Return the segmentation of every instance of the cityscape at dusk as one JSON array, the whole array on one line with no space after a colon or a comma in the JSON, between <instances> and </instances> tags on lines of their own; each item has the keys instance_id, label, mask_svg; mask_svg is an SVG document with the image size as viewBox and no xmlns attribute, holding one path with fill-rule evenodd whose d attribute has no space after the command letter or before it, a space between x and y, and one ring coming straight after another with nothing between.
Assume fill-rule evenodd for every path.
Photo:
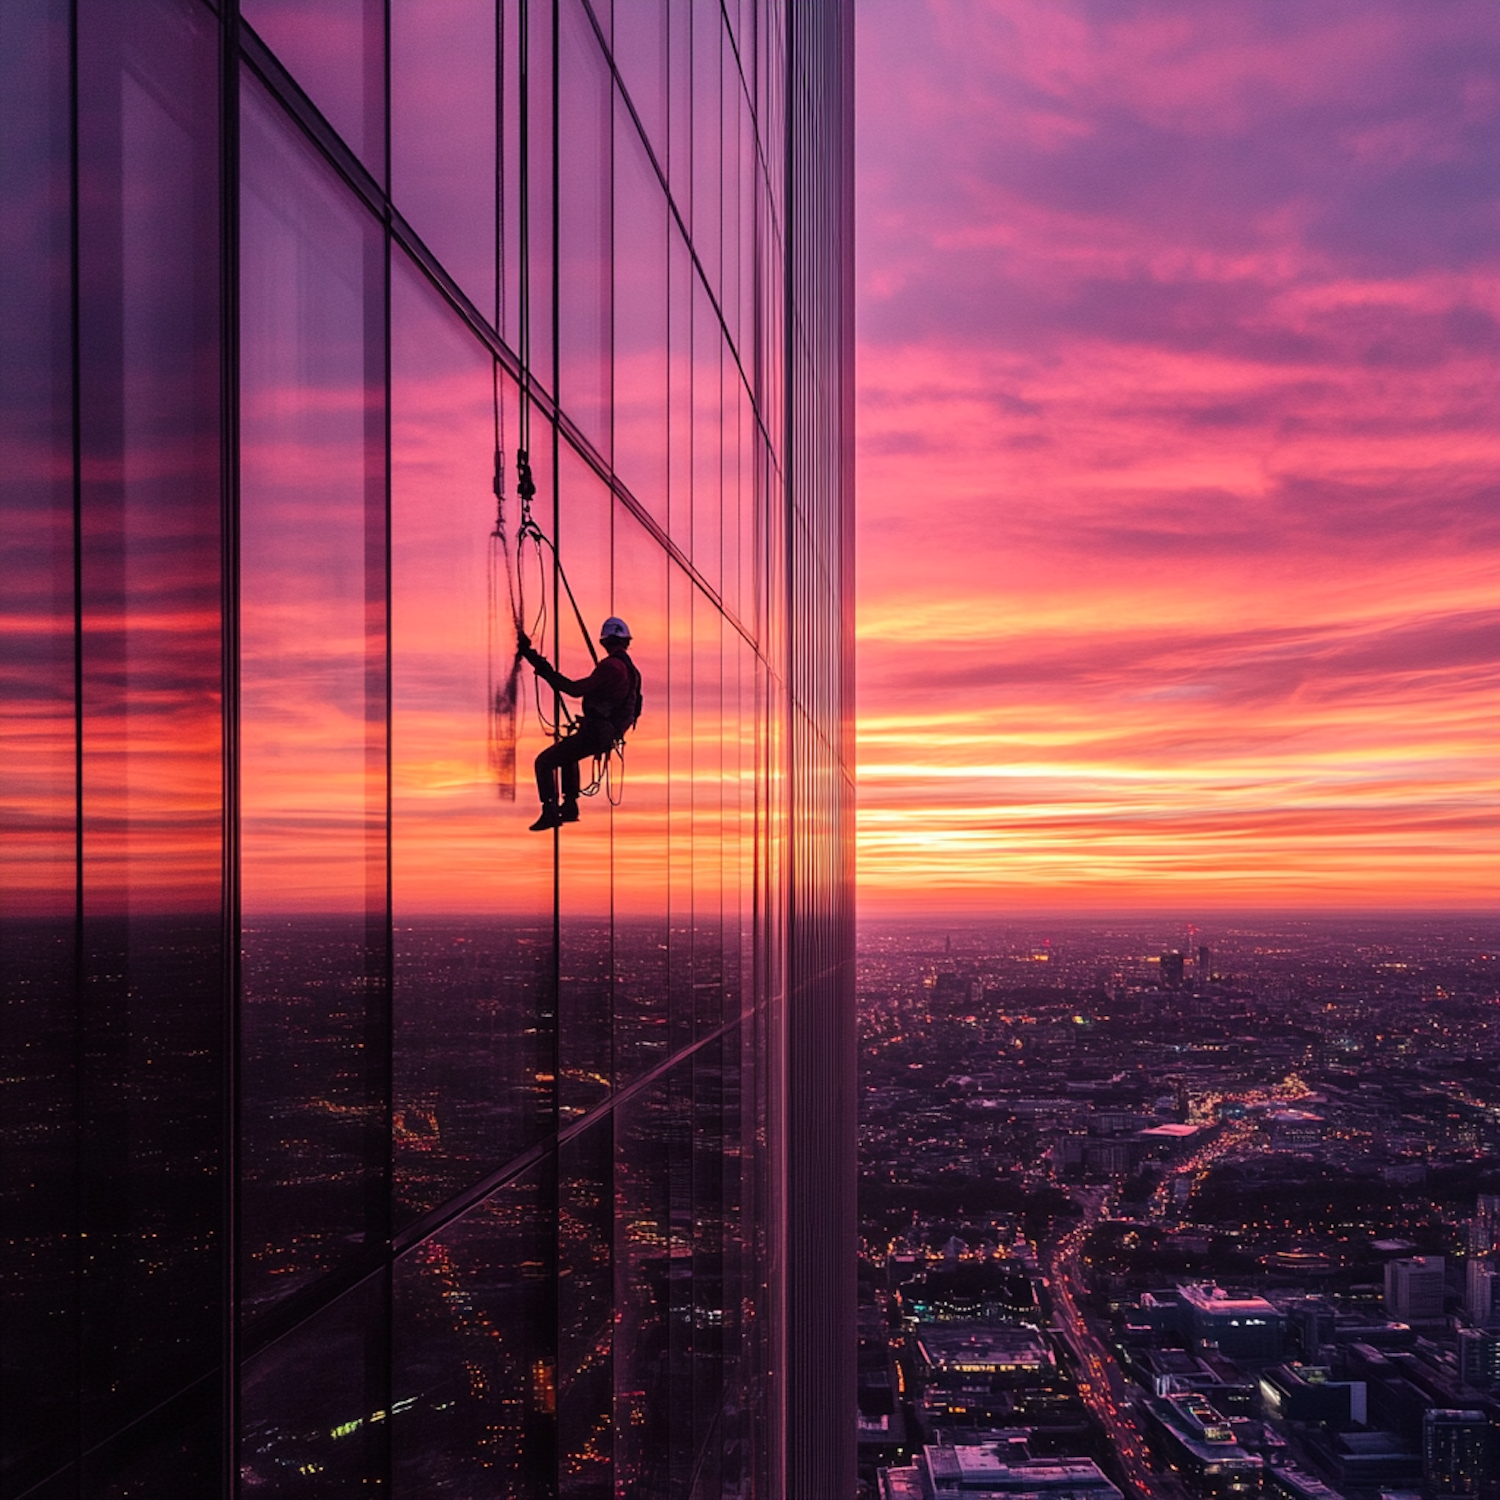
<instances>
[{"instance_id":1,"label":"cityscape at dusk","mask_svg":"<svg viewBox=\"0 0 1500 1500\"><path fill-rule=\"evenodd\" d=\"M1108 1500L1372 1500L1500 1493L1500 927L1497 923L1497 303L1500 29L1484 4L866 4L859 7L860 1236L859 1469L864 1495L899 1500L954 1494Z\"/></svg>"},{"instance_id":2,"label":"cityscape at dusk","mask_svg":"<svg viewBox=\"0 0 1500 1500\"><path fill-rule=\"evenodd\" d=\"M1492 1493L1500 1368L1500 1101L1495 1079L1500 961L1493 922L1462 918L1292 919L1282 916L1178 924L1143 919L962 922L866 922L861 929L861 1458L870 1491L891 1500L945 1493L945 1471L969 1471L965 1493L1126 1494L1149 1500L1268 1495L1284 1500Z\"/></svg>"}]
</instances>

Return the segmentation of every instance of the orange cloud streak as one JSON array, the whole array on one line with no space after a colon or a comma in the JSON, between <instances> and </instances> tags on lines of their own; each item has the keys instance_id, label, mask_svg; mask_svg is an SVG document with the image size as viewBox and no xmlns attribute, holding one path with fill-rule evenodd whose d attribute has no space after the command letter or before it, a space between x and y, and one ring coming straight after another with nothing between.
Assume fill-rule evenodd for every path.
<instances>
[{"instance_id":1,"label":"orange cloud streak","mask_svg":"<svg viewBox=\"0 0 1500 1500\"><path fill-rule=\"evenodd\" d=\"M1283 35L1249 5L1209 29L1173 7L876 4L861 10L860 672L860 873L866 906L1097 905L1470 906L1494 900L1497 767L1497 346L1493 239L1472 229L1494 215L1496 93L1452 41L1494 45L1494 14L1459 5L1436 41L1399 6L1312 7Z\"/></svg>"}]
</instances>

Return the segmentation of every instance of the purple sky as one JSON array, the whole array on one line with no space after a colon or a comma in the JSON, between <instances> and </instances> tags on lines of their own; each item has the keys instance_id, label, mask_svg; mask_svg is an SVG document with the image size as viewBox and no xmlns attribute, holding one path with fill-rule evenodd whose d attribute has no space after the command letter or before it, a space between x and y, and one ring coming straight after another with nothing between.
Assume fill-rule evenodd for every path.
<instances>
[{"instance_id":1,"label":"purple sky","mask_svg":"<svg viewBox=\"0 0 1500 1500\"><path fill-rule=\"evenodd\" d=\"M860 0L858 15L862 884L872 906L921 886L936 904L1474 905L1494 897L1497 646L1497 212L1500 171L1500 6L1463 0L1218 0L1214 3Z\"/></svg>"}]
</instances>

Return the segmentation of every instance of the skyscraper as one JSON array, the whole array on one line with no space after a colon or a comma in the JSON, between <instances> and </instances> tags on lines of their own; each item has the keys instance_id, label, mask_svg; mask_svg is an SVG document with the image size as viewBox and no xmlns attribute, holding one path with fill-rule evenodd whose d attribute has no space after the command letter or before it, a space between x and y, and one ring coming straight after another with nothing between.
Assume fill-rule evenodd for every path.
<instances>
[{"instance_id":1,"label":"skyscraper","mask_svg":"<svg viewBox=\"0 0 1500 1500\"><path fill-rule=\"evenodd\" d=\"M1474 1216L1468 1222L1468 1252L1471 1257L1483 1257L1491 1255L1500 1249L1500 1194L1477 1194Z\"/></svg>"},{"instance_id":2,"label":"skyscraper","mask_svg":"<svg viewBox=\"0 0 1500 1500\"><path fill-rule=\"evenodd\" d=\"M1424 1412L1422 1428L1424 1478L1429 1489L1437 1495L1471 1495L1479 1493L1482 1483L1493 1476L1491 1457L1492 1440L1485 1414L1477 1410L1431 1408Z\"/></svg>"},{"instance_id":3,"label":"skyscraper","mask_svg":"<svg viewBox=\"0 0 1500 1500\"><path fill-rule=\"evenodd\" d=\"M1445 1298L1445 1262L1443 1257L1419 1256L1407 1258L1397 1258L1387 1261L1384 1269L1385 1307L1392 1316L1403 1321L1431 1321L1442 1317Z\"/></svg>"},{"instance_id":4,"label":"skyscraper","mask_svg":"<svg viewBox=\"0 0 1500 1500\"><path fill-rule=\"evenodd\" d=\"M853 1489L853 1336L851 18L846 2L495 0L387 6L350 0L19 1L0 10L3 537L0 541L0 957L7 1092L1 1494L465 1493L590 1496L834 1495ZM518 625L574 677L605 614L630 622L646 707L624 757L574 827L534 834L527 771L558 705L511 674ZM518 448L538 482L523 546Z\"/></svg>"},{"instance_id":5,"label":"skyscraper","mask_svg":"<svg viewBox=\"0 0 1500 1500\"><path fill-rule=\"evenodd\" d=\"M1472 1321L1482 1327L1488 1327L1496 1320L1498 1293L1500 1289L1500 1279L1493 1258L1469 1259L1465 1266L1465 1310Z\"/></svg>"}]
</instances>

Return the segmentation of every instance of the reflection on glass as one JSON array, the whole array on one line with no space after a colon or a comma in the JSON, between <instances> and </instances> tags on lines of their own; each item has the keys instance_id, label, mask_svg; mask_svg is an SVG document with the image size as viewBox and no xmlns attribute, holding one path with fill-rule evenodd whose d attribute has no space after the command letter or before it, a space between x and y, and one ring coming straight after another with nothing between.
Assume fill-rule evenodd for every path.
<instances>
[{"instance_id":1,"label":"reflection on glass","mask_svg":"<svg viewBox=\"0 0 1500 1500\"><path fill-rule=\"evenodd\" d=\"M809 339L831 337L834 256L825 237L783 264L784 190L825 193L841 3L802 9L794 35L758 0L639 1L616 33L611 6L460 0L244 0L242 9L199 0L16 0L1 9L0 494L0 1043L25 1075L0 1116L7 1229L0 1307L26 1344L26 1372L0 1389L0 1487L26 1489L84 1450L87 1472L56 1471L68 1493L213 1494L228 1471L217 1368L230 1316L240 1319L240 1481L247 1491L654 1497L755 1491L775 1445L765 1371L789 1367L766 1291L797 1275L822 1334L838 1320L829 1260L792 1212L837 1219L838 1200L783 1142L836 1135L836 1105L789 1086L781 1055L821 1059L839 997L835 957L842 934L839 600L843 527L826 346L788 341L789 293ZM520 796L506 800L491 692L515 659L511 598L490 581L494 448L503 449L512 543L519 390L508 372L520 337L522 111L527 121L534 514L555 543L593 641L606 614L629 621L645 702L623 761L576 825L538 835L530 771L557 707L527 673L515 747ZM548 554L527 582L526 628L570 676L591 660ZM392 197L371 185L305 110L308 98ZM445 268L433 285L407 257L413 231ZM797 117L816 159L788 161L784 121ZM776 1399L838 1408L837 1384ZM243 63L228 137L220 78Z\"/></svg>"},{"instance_id":2,"label":"reflection on glass","mask_svg":"<svg viewBox=\"0 0 1500 1500\"><path fill-rule=\"evenodd\" d=\"M385 0L241 0L241 13L289 71L314 104L377 180L385 181L386 120L385 99Z\"/></svg>"},{"instance_id":3,"label":"reflection on glass","mask_svg":"<svg viewBox=\"0 0 1500 1500\"><path fill-rule=\"evenodd\" d=\"M513 6L496 7L495 0L423 0L391 6L391 192L399 211L475 305L487 316L494 315L496 255L496 113L497 9L502 25Z\"/></svg>"},{"instance_id":4,"label":"reflection on glass","mask_svg":"<svg viewBox=\"0 0 1500 1500\"><path fill-rule=\"evenodd\" d=\"M611 969L611 794L628 795L618 779L618 761L612 759L607 768L587 760L578 768L585 793L598 768L606 775L594 781L594 794L582 797L580 822L563 830L558 839L559 973L559 1106L565 1117L601 1102L614 1082L609 978ZM562 672L577 680L588 676L594 665L588 646L603 655L596 639L611 602L610 495L580 460L565 453L560 469L556 537L589 636L585 640L559 579L554 620L555 657ZM575 716L581 706L577 698L564 701ZM542 694L550 713L551 694ZM624 616L633 631L641 628Z\"/></svg>"},{"instance_id":5,"label":"reflection on glass","mask_svg":"<svg viewBox=\"0 0 1500 1500\"><path fill-rule=\"evenodd\" d=\"M561 405L589 443L607 459L611 451L611 361L612 279L610 262L612 111L611 75L581 2L562 5L559 17L559 277L569 294L559 304L558 395Z\"/></svg>"},{"instance_id":6,"label":"reflection on glass","mask_svg":"<svg viewBox=\"0 0 1500 1500\"><path fill-rule=\"evenodd\" d=\"M609 1500L620 1491L614 1485L614 1205L612 1162L613 1131L606 1125L587 1131L561 1148L558 1163L558 1495L573 1500Z\"/></svg>"},{"instance_id":7,"label":"reflection on glass","mask_svg":"<svg viewBox=\"0 0 1500 1500\"><path fill-rule=\"evenodd\" d=\"M625 1493L668 1495L683 1489L693 1456L692 1285L691 1098L682 1068L615 1109L615 1180L620 1228L616 1277L616 1476Z\"/></svg>"},{"instance_id":8,"label":"reflection on glass","mask_svg":"<svg viewBox=\"0 0 1500 1500\"><path fill-rule=\"evenodd\" d=\"M636 129L622 103L615 108L613 275L613 441L614 467L621 480L660 523L667 523L667 453L664 403L667 395L668 291L666 277L669 207ZM621 42L638 31L636 24L622 28Z\"/></svg>"},{"instance_id":9,"label":"reflection on glass","mask_svg":"<svg viewBox=\"0 0 1500 1500\"><path fill-rule=\"evenodd\" d=\"M502 801L488 760L486 702L490 667L488 549L497 507L490 483L494 443L491 361L404 261L397 261L392 292L392 877L395 974L394 1145L397 1186L403 1213L428 1209L520 1150L551 1124L553 1047L539 1017L551 1009L554 980L552 840L527 831L536 814L529 765L543 743L528 683L521 697L515 800ZM509 599L496 600L500 676L509 668L514 642ZM505 383L507 431L515 431L514 389Z\"/></svg>"},{"instance_id":10,"label":"reflection on glass","mask_svg":"<svg viewBox=\"0 0 1500 1500\"><path fill-rule=\"evenodd\" d=\"M643 678L643 715L628 740L624 763L621 809L614 820L612 854L614 928L614 1037L616 1078L623 1083L668 1056L667 1015L668 934L667 879L670 717L669 712L669 632L666 555L633 516L617 503L614 508L612 611L628 620L634 633L631 656Z\"/></svg>"},{"instance_id":11,"label":"reflection on glass","mask_svg":"<svg viewBox=\"0 0 1500 1500\"><path fill-rule=\"evenodd\" d=\"M100 1441L213 1365L220 1348L220 1083L223 1053L220 365L221 351L217 32L212 16L187 0L147 0L127 14L101 0L78 6L78 372L80 483L82 932L79 1100L81 1235L87 1235L79 1331L83 1444ZM189 1453L188 1472L213 1468L220 1439L212 1420L173 1437Z\"/></svg>"},{"instance_id":12,"label":"reflection on glass","mask_svg":"<svg viewBox=\"0 0 1500 1500\"><path fill-rule=\"evenodd\" d=\"M312 1493L347 1494L376 1486L388 1470L391 1445L415 1404L409 1391L391 1383L386 1277L380 1276L358 1286L243 1365L240 1382L240 1483L243 1493L279 1497Z\"/></svg>"},{"instance_id":13,"label":"reflection on glass","mask_svg":"<svg viewBox=\"0 0 1500 1500\"><path fill-rule=\"evenodd\" d=\"M442 1494L482 1494L502 1500L523 1500L550 1492L557 1466L556 1186L549 1173L530 1173L496 1192L398 1261L394 1271L395 1336L392 1387L398 1402L408 1402L391 1428L396 1495L413 1499Z\"/></svg>"},{"instance_id":14,"label":"reflection on glass","mask_svg":"<svg viewBox=\"0 0 1500 1500\"><path fill-rule=\"evenodd\" d=\"M8 918L72 915L76 888L73 625L73 553L71 320L66 286L58 272L68 255L69 217L66 208L69 138L65 9L55 3L9 6L0 13L0 86L8 102L0 142L9 227L0 241L0 487L0 747L0 911Z\"/></svg>"},{"instance_id":15,"label":"reflection on glass","mask_svg":"<svg viewBox=\"0 0 1500 1500\"><path fill-rule=\"evenodd\" d=\"M244 1281L248 1307L282 1294L335 1261L383 1225L387 1043L385 574L384 255L378 228L255 90L244 90L242 215L241 790L243 943Z\"/></svg>"},{"instance_id":16,"label":"reflection on glass","mask_svg":"<svg viewBox=\"0 0 1500 1500\"><path fill-rule=\"evenodd\" d=\"M692 411L693 415L692 444L691 555L696 570L716 593L721 589L724 568L721 518L727 438L724 419L724 351L720 326L701 281L694 284L692 306Z\"/></svg>"},{"instance_id":17,"label":"reflection on glass","mask_svg":"<svg viewBox=\"0 0 1500 1500\"><path fill-rule=\"evenodd\" d=\"M664 426L658 426L656 441L665 445L667 465L666 527L672 540L687 558L693 558L694 404L694 345L693 334L696 276L689 248L675 222L668 233L666 274L667 288L667 388Z\"/></svg>"},{"instance_id":18,"label":"reflection on glass","mask_svg":"<svg viewBox=\"0 0 1500 1500\"><path fill-rule=\"evenodd\" d=\"M0 1323L27 1358L6 1360L0 1372L0 1473L19 1490L65 1459L72 1429L76 1315L72 1237L76 1199L74 933L76 889L71 328L66 285L55 268L67 265L69 141L67 7L56 3L0 7L0 95L9 102L0 123L0 177L10 219L0 241L0 1054L10 1060L0 1102L0 1196L10 1230L0 1243Z\"/></svg>"},{"instance_id":19,"label":"reflection on glass","mask_svg":"<svg viewBox=\"0 0 1500 1500\"><path fill-rule=\"evenodd\" d=\"M691 903L694 1037L701 1037L724 1021L724 766L722 732L724 706L723 621L720 613L700 598L695 600L693 610L691 775L692 885Z\"/></svg>"}]
</instances>

